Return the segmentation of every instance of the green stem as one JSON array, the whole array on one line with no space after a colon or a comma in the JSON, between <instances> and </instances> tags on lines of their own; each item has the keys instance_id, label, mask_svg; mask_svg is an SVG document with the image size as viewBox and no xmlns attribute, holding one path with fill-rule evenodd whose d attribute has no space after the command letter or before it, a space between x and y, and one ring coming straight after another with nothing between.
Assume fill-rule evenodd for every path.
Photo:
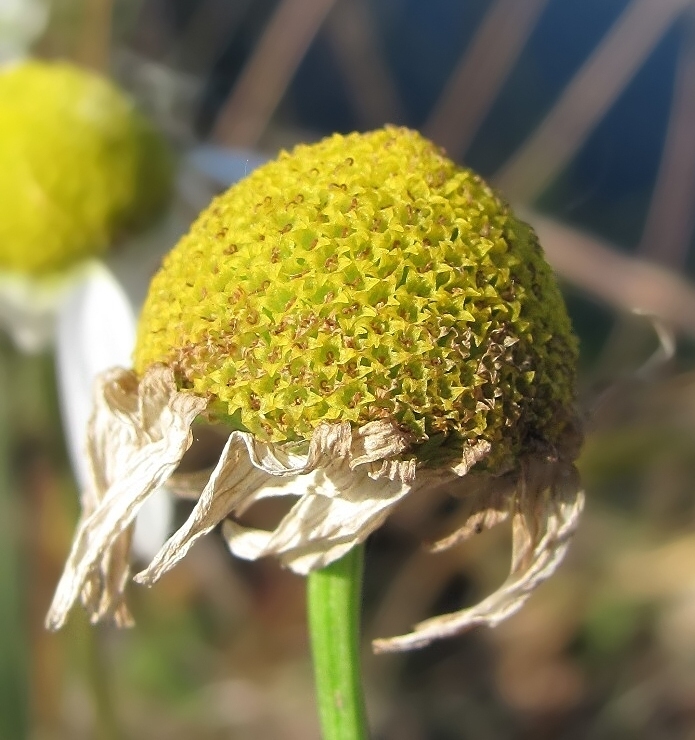
<instances>
[{"instance_id":1,"label":"green stem","mask_svg":"<svg viewBox=\"0 0 695 740\"><path fill-rule=\"evenodd\" d=\"M341 559L310 575L308 579L308 615L316 684L318 709L324 740L366 740L368 736L360 669L360 612L364 545L354 548Z\"/></svg>"}]
</instances>

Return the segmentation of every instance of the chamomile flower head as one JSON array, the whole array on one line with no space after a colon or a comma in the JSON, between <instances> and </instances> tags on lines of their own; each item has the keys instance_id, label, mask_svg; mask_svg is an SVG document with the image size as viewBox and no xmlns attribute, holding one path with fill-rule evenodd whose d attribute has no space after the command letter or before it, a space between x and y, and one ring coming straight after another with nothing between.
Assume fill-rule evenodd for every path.
<instances>
[{"instance_id":1,"label":"chamomile flower head","mask_svg":"<svg viewBox=\"0 0 695 740\"><path fill-rule=\"evenodd\" d=\"M213 202L166 260L152 284L140 323L135 368L140 374L156 362L172 366L180 386L209 399L213 417L270 442L308 440L320 422L350 422L354 427L385 418L394 422L430 455L436 442L454 455L469 440L489 441L500 461L515 455L533 438L554 443L562 432L561 417L572 402L577 348L560 294L534 234L477 175L454 164L418 133L389 127L369 134L336 135L313 146L302 146L259 169Z\"/></svg>"},{"instance_id":2,"label":"chamomile flower head","mask_svg":"<svg viewBox=\"0 0 695 740\"><path fill-rule=\"evenodd\" d=\"M226 446L189 519L137 579L150 584L182 557L196 539L228 516L223 529L232 553L248 559L272 555L302 574L331 563L369 535L404 496L445 485L477 497L467 524L441 547L510 515L516 518L513 571L506 585L482 604L379 646L381 650L414 647L480 623L492 624L519 608L533 586L556 569L583 503L572 467L578 439L573 403L577 347L560 294L534 233L479 176L456 165L417 132L391 127L365 134L336 135L281 155L214 200L166 259L152 283L140 321L133 373L114 371L97 385L93 438L101 444L127 436L115 427L128 423L144 441L128 454L129 469L109 481L112 509L82 528L48 622L58 627L72 603L129 524L156 476L169 475L191 439L183 436L195 416L231 431ZM273 532L249 530L233 518L258 500L275 494L301 497ZM93 459L114 460L124 451L99 449ZM96 427L112 426L109 436ZM120 603L120 591L108 603Z\"/></svg>"},{"instance_id":3,"label":"chamomile flower head","mask_svg":"<svg viewBox=\"0 0 695 740\"><path fill-rule=\"evenodd\" d=\"M58 271L85 258L98 255L124 237L145 226L163 211L171 193L172 170L168 152L160 137L124 94L102 77L69 64L26 61L0 71L0 270L37 275Z\"/></svg>"}]
</instances>

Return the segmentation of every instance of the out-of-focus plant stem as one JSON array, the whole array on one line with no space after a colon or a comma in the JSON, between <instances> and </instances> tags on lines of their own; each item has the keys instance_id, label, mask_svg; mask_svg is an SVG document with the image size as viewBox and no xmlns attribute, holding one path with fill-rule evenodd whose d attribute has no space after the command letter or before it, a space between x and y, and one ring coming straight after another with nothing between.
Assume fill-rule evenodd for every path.
<instances>
[{"instance_id":1,"label":"out-of-focus plant stem","mask_svg":"<svg viewBox=\"0 0 695 740\"><path fill-rule=\"evenodd\" d=\"M87 683L93 704L95 719L94 731L96 740L121 740L124 736L119 725L114 700L109 667L105 658L100 632L96 627L92 626L84 616L80 614L79 625L75 624L74 632L80 648L84 679Z\"/></svg>"},{"instance_id":2,"label":"out-of-focus plant stem","mask_svg":"<svg viewBox=\"0 0 695 740\"><path fill-rule=\"evenodd\" d=\"M88 0L83 7L83 18L78 56L82 63L102 73L107 72L109 65L109 54L112 30L113 0Z\"/></svg>"}]
</instances>

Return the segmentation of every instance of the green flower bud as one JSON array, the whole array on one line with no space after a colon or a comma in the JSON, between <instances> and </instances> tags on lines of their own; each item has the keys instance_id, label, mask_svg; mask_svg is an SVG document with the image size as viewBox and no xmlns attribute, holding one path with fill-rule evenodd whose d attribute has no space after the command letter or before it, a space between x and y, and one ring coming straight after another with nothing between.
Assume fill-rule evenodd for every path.
<instances>
[{"instance_id":1,"label":"green flower bud","mask_svg":"<svg viewBox=\"0 0 695 740\"><path fill-rule=\"evenodd\" d=\"M134 366L140 375L157 362L173 368L179 386L207 399L210 417L269 442L307 441L321 422L349 422L353 427L389 419L412 438L414 455L421 460L460 452L464 443L489 442L488 467L498 469L531 445L556 446L572 413L577 347L560 293L534 233L478 175L453 163L434 145L411 130L389 127L366 134L334 135L314 145L302 145L270 162L214 200L166 259L152 284L140 323Z\"/></svg>"},{"instance_id":2,"label":"green flower bud","mask_svg":"<svg viewBox=\"0 0 695 740\"><path fill-rule=\"evenodd\" d=\"M101 253L120 238L149 224L166 207L172 188L172 164L165 143L134 107L132 102L108 81L92 73L64 63L30 61L9 67L0 73L0 269L37 275L55 271L83 258Z\"/></svg>"}]
</instances>

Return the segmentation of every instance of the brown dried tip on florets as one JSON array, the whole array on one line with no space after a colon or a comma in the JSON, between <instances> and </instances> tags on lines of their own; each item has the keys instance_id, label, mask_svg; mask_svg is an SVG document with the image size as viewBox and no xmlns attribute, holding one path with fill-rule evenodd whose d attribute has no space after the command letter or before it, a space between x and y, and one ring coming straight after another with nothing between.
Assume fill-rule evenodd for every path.
<instances>
[{"instance_id":1,"label":"brown dried tip on florets","mask_svg":"<svg viewBox=\"0 0 695 740\"><path fill-rule=\"evenodd\" d=\"M167 439L172 429L182 434L198 412L209 422L231 430L226 447L204 486L184 481L200 498L190 518L136 580L150 585L185 554L195 540L221 521L231 551L248 560L273 554L294 571L304 574L338 559L380 525L402 498L443 485L476 501L464 528L434 546L442 549L511 515L515 543L510 577L498 591L478 606L419 624L410 635L374 643L377 650L405 650L480 624L493 625L519 608L533 588L552 573L563 556L584 501L572 464L580 442L573 406L576 345L559 291L532 230L475 174L457 166L416 132L390 127L373 133L334 137L281 155L215 200L167 258L153 282L140 324L135 374L118 371L102 378L97 390L92 458L112 466L96 481L103 504L83 522L48 622L58 627L86 584L100 583L107 606L91 612L98 619L120 605L124 579L113 589L109 555L153 486L167 480L191 438ZM250 530L236 518L259 499L282 494L300 498L274 532ZM125 456L115 439L139 439ZM117 471L108 460L126 461Z\"/></svg>"}]
</instances>

